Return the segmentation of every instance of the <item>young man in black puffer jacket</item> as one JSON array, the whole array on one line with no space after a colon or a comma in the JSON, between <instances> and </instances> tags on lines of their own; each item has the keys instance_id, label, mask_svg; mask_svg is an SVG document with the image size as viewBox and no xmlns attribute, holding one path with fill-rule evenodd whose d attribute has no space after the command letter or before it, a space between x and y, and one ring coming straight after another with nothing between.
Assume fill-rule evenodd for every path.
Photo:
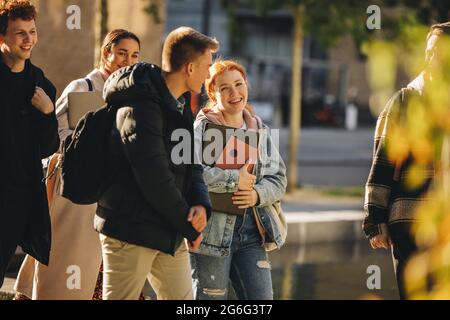
<instances>
[{"instance_id":1,"label":"young man in black puffer jacket","mask_svg":"<svg viewBox=\"0 0 450 320\"><path fill-rule=\"evenodd\" d=\"M172 150L178 143L171 140L173 132L180 129L190 133L190 144L193 152L193 117L188 103L190 91L199 93L204 82L209 75L209 68L212 63L212 53L218 51L218 42L190 28L182 27L171 32L165 42L163 50L163 68L143 63L122 69L112 75L105 86L105 96L107 103L119 107L110 140L110 157L112 165L112 181L99 199L94 225L101 238L104 263L104 300L137 299L147 276L159 299L193 299L191 273L188 250L184 237L192 249L197 248L202 240L201 233L205 227L211 208L207 187L203 181L201 165L194 164L193 153L188 160L181 163L172 157Z\"/></svg>"}]
</instances>

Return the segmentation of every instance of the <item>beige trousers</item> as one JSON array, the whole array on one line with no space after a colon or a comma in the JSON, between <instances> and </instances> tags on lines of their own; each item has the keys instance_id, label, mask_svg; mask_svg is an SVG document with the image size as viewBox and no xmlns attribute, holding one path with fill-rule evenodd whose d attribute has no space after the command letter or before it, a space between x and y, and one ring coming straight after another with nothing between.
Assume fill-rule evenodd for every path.
<instances>
[{"instance_id":1,"label":"beige trousers","mask_svg":"<svg viewBox=\"0 0 450 320\"><path fill-rule=\"evenodd\" d=\"M104 267L103 276L103 300L137 300L145 283L146 278L148 279L159 300L193 300L193 295L190 260L188 250L184 241L176 252L174 257L157 250L131 244L100 234L100 240L102 244L102 250Z\"/></svg>"}]
</instances>

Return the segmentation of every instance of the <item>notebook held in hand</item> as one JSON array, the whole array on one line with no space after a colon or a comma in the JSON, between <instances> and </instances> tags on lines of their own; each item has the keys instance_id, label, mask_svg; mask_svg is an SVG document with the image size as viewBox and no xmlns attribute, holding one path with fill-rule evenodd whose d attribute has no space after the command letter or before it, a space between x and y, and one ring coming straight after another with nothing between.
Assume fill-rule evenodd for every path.
<instances>
[{"instance_id":1,"label":"notebook held in hand","mask_svg":"<svg viewBox=\"0 0 450 320\"><path fill-rule=\"evenodd\" d=\"M203 137L202 159L204 164L210 166L214 166L223 169L239 169L248 162L250 163L248 169L251 174L258 157L258 144L259 136L257 131L251 130L237 129L210 123L206 125ZM234 205L232 199L233 193L217 193L209 192L212 205L214 211L236 215L243 215L246 209L239 209L237 205Z\"/></svg>"}]
</instances>

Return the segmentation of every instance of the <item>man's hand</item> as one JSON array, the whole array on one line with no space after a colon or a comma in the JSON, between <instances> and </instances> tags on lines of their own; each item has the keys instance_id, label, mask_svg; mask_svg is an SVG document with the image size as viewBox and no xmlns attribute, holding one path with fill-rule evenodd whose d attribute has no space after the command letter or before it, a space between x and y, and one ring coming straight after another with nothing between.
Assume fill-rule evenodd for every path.
<instances>
[{"instance_id":1,"label":"man's hand","mask_svg":"<svg viewBox=\"0 0 450 320\"><path fill-rule=\"evenodd\" d=\"M242 167L239 170L239 187L238 185L239 190L245 190L249 191L252 190L256 181L256 176L251 174L248 172L248 168L250 164L251 164L249 159L246 164Z\"/></svg>"},{"instance_id":2,"label":"man's hand","mask_svg":"<svg viewBox=\"0 0 450 320\"><path fill-rule=\"evenodd\" d=\"M201 243L203 239L203 237L201 233L194 242L188 241L187 240L189 251L193 251L197 250L200 246Z\"/></svg>"},{"instance_id":3,"label":"man's hand","mask_svg":"<svg viewBox=\"0 0 450 320\"><path fill-rule=\"evenodd\" d=\"M381 234L373 237L369 240L371 245L372 249L384 248L385 249L390 249L391 245L393 244L391 239L390 239L389 235L385 234Z\"/></svg>"},{"instance_id":4,"label":"man's hand","mask_svg":"<svg viewBox=\"0 0 450 320\"><path fill-rule=\"evenodd\" d=\"M38 87L36 87L34 95L31 101L32 104L36 109L45 114L49 114L53 112L54 108L53 102L51 100L42 88Z\"/></svg>"},{"instance_id":5,"label":"man's hand","mask_svg":"<svg viewBox=\"0 0 450 320\"><path fill-rule=\"evenodd\" d=\"M232 198L233 204L238 206L239 209L244 209L248 208L253 207L258 203L258 193L253 189L254 190L246 191L241 191L235 192L233 197Z\"/></svg>"},{"instance_id":6,"label":"man's hand","mask_svg":"<svg viewBox=\"0 0 450 320\"><path fill-rule=\"evenodd\" d=\"M192 225L197 232L204 232L202 231L206 228L207 222L207 217L206 210L203 206L199 205L190 208L188 215L188 219L187 219Z\"/></svg>"}]
</instances>

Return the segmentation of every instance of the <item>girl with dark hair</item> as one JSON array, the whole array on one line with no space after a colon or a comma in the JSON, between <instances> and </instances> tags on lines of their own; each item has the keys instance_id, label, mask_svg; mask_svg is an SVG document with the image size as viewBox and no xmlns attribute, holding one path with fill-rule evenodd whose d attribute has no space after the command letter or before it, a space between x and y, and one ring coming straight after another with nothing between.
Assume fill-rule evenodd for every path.
<instances>
[{"instance_id":1,"label":"girl with dark hair","mask_svg":"<svg viewBox=\"0 0 450 320\"><path fill-rule=\"evenodd\" d=\"M16 298L22 299L27 297L34 300L79 300L102 299L102 256L101 245L97 233L93 227L93 220L97 205L76 205L59 195L58 191L61 181L60 173L57 171L54 177L53 190L48 187L50 212L52 227L52 242L49 267L44 266L30 256L26 256L19 273L15 286L17 293ZM56 103L56 113L58 120L59 133L61 141L72 133L68 120L68 95L72 92L86 92L90 91L101 92L108 76L121 68L139 62L140 42L138 37L131 32L121 29L116 29L107 34L102 45L99 66L83 78L72 81L66 88Z\"/></svg>"}]
</instances>

